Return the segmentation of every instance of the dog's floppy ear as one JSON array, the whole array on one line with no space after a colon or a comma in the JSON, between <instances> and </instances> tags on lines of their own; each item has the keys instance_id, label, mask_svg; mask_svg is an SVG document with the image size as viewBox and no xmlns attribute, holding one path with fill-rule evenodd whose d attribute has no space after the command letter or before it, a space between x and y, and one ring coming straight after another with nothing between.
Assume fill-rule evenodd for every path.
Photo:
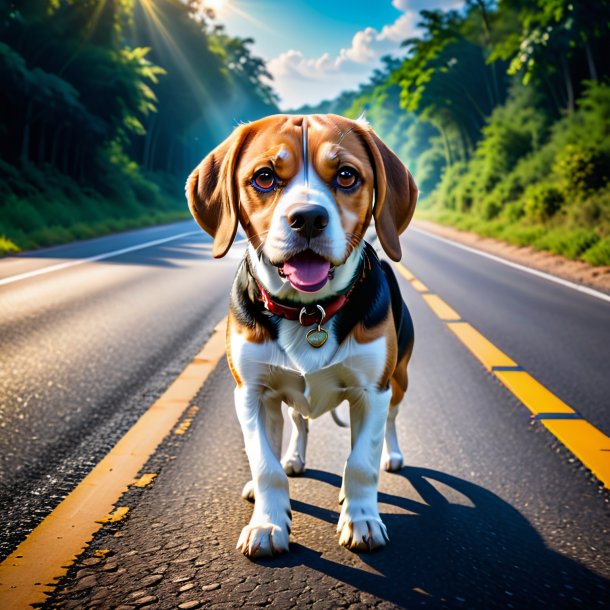
<instances>
[{"instance_id":1,"label":"dog's floppy ear","mask_svg":"<svg viewBox=\"0 0 610 610\"><path fill-rule=\"evenodd\" d=\"M239 155L248 134L247 125L242 125L234 130L228 138L206 156L190 175L186 184L185 191L191 213L199 225L214 238L212 253L215 258L223 257L229 249L235 237L238 223L239 191L235 174Z\"/></svg>"},{"instance_id":2,"label":"dog's floppy ear","mask_svg":"<svg viewBox=\"0 0 610 610\"><path fill-rule=\"evenodd\" d=\"M375 221L376 230L381 244L387 255L394 261L400 261L402 254L399 236L407 227L413 215L418 195L418 189L411 174L400 160L380 139L370 128L363 128L362 134L368 146L374 163L375 175L375 197L373 213Z\"/></svg>"}]
</instances>

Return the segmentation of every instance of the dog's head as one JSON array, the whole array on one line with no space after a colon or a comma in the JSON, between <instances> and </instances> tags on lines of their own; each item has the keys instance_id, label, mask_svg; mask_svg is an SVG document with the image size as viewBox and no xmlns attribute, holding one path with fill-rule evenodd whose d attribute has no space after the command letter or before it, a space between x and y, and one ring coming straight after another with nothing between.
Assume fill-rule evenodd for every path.
<instances>
[{"instance_id":1,"label":"dog's head","mask_svg":"<svg viewBox=\"0 0 610 610\"><path fill-rule=\"evenodd\" d=\"M394 153L384 144L367 124L334 115L274 115L236 128L231 136L210 153L191 174L187 182L186 191L190 209L198 224L214 238L213 256L223 257L233 243L239 221L252 245L297 289L304 292L315 292L325 284L333 268L343 264L361 241L372 217L382 246L391 259L401 259L399 236L406 228L414 212L418 191L411 175Z\"/></svg>"}]
</instances>

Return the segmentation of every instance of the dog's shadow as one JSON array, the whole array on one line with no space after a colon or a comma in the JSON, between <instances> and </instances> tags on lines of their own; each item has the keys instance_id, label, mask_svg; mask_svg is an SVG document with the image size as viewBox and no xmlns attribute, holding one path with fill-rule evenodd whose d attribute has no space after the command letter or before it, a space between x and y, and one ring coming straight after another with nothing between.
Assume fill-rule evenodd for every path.
<instances>
[{"instance_id":1,"label":"dog's shadow","mask_svg":"<svg viewBox=\"0 0 610 610\"><path fill-rule=\"evenodd\" d=\"M303 565L392 603L403 606L486 608L580 608L607 607L610 599L610 582L576 562L546 546L540 535L521 513L496 495L481 487L445 473L423 468L405 467L396 474L405 478L424 502L384 493L379 493L379 502L407 510L407 514L381 513L390 537L390 544L379 552L359 555L372 571L329 559L314 549L298 544L291 544L291 553L274 561L275 566L297 567ZM293 511L336 524L339 513L300 501L292 500ZM308 470L304 476L338 487L342 484L339 476L319 470ZM449 501L444 492L455 498L455 491L464 499L458 503Z\"/></svg>"}]
</instances>

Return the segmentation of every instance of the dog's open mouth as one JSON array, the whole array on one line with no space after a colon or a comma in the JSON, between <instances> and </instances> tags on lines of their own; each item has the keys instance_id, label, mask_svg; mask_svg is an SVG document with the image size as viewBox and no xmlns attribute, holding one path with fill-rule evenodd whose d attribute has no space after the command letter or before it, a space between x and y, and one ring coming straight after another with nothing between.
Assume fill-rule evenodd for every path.
<instances>
[{"instance_id":1,"label":"dog's open mouth","mask_svg":"<svg viewBox=\"0 0 610 610\"><path fill-rule=\"evenodd\" d=\"M294 288L303 292L314 292L322 288L332 276L334 269L330 262L325 259L311 250L305 250L291 258L277 268L281 276L287 279Z\"/></svg>"}]
</instances>

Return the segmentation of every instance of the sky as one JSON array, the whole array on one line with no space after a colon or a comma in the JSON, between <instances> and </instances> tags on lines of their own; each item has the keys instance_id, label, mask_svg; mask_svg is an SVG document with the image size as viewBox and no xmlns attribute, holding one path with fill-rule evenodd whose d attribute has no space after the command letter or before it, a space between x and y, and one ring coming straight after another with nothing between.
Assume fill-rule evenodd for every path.
<instances>
[{"instance_id":1,"label":"sky","mask_svg":"<svg viewBox=\"0 0 610 610\"><path fill-rule=\"evenodd\" d=\"M253 38L252 52L265 60L273 79L272 85L281 98L280 108L286 110L336 97L341 91L355 89L359 84L368 80L374 69L381 65L380 57L390 54L399 56L405 53L400 45L403 40L417 35L418 14L420 10L459 8L463 4L463 0L242 0L202 0L216 11L217 19L231 35Z\"/></svg>"}]
</instances>

